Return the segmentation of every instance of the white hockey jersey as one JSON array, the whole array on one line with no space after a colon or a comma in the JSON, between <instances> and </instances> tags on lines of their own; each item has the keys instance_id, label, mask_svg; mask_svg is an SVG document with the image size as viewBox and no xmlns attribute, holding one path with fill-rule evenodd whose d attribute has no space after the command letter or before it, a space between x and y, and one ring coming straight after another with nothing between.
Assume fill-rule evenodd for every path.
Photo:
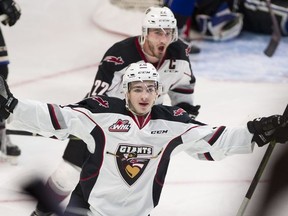
<instances>
[{"instance_id":1,"label":"white hockey jersey","mask_svg":"<svg viewBox=\"0 0 288 216\"><path fill-rule=\"evenodd\" d=\"M79 183L83 194L83 198L90 206L89 215L118 216L147 216L158 203L168 167L170 158L182 150L197 159L212 160L220 160L230 155L237 154L244 154L252 152L253 146L251 142L252 136L246 127L228 128L224 126L212 127L191 119L182 108L159 105L155 105L150 114L145 119L136 117L125 108L125 101L117 98L111 98L104 96L95 96L84 100L76 104L61 106L21 99L9 118L9 123L18 129L27 130L47 136L55 136L61 139L66 139L71 133L85 141L91 153L83 166Z\"/></svg>"}]
</instances>

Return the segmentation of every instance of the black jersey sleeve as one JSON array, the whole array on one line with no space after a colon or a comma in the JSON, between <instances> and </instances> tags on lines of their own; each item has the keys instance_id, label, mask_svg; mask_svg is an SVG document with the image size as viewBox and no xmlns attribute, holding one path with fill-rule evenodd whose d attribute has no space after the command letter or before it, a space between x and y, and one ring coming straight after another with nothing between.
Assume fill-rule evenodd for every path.
<instances>
[{"instance_id":1,"label":"black jersey sleeve","mask_svg":"<svg viewBox=\"0 0 288 216\"><path fill-rule=\"evenodd\" d=\"M141 54L138 50L138 43L136 43L139 37L135 36L136 37L131 37L116 43L107 50L102 59L97 70L93 85L90 91L87 96L100 95L104 95L109 89L115 78L115 73L121 72L125 68L131 63L140 61L142 58Z\"/></svg>"}]
</instances>

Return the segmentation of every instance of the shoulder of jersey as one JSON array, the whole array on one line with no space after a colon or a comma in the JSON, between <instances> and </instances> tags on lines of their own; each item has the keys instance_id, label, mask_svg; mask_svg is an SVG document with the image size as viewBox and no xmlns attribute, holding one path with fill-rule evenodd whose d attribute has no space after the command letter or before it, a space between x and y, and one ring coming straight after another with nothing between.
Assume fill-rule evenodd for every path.
<instances>
[{"instance_id":1,"label":"shoulder of jersey","mask_svg":"<svg viewBox=\"0 0 288 216\"><path fill-rule=\"evenodd\" d=\"M170 44L167 50L167 54L172 56L175 57L182 59L182 58L186 58L187 56L186 50L188 46L188 45L183 42L184 41L178 40Z\"/></svg>"},{"instance_id":2,"label":"shoulder of jersey","mask_svg":"<svg viewBox=\"0 0 288 216\"><path fill-rule=\"evenodd\" d=\"M116 62L116 65L114 61L108 61L114 63L116 67L121 67L119 68L125 67L131 63L140 61L142 59L139 53L137 46L138 46L136 42L137 38L138 37L130 37L114 44L106 53L104 59L104 61L107 57L110 60L111 56L119 61Z\"/></svg>"},{"instance_id":3,"label":"shoulder of jersey","mask_svg":"<svg viewBox=\"0 0 288 216\"><path fill-rule=\"evenodd\" d=\"M130 37L115 43L112 47L116 48L121 47L129 46L129 47L133 45L134 45L136 39L137 39L136 35L135 37Z\"/></svg>"},{"instance_id":4,"label":"shoulder of jersey","mask_svg":"<svg viewBox=\"0 0 288 216\"><path fill-rule=\"evenodd\" d=\"M154 106L151 113L152 113L151 119L155 120L160 119L168 121L179 122L186 123L190 123L201 126L207 125L205 123L197 121L197 120L191 118L185 110L179 107L175 106L156 105L154 105Z\"/></svg>"},{"instance_id":5,"label":"shoulder of jersey","mask_svg":"<svg viewBox=\"0 0 288 216\"><path fill-rule=\"evenodd\" d=\"M176 106L175 106L155 105L152 110L152 119L161 119L169 121L190 122L191 119L185 110Z\"/></svg>"},{"instance_id":6,"label":"shoulder of jersey","mask_svg":"<svg viewBox=\"0 0 288 216\"><path fill-rule=\"evenodd\" d=\"M123 113L121 114L127 113L125 105L125 101L121 99L115 97L101 96L95 96L88 98L80 102L80 105L84 107L94 113Z\"/></svg>"}]
</instances>

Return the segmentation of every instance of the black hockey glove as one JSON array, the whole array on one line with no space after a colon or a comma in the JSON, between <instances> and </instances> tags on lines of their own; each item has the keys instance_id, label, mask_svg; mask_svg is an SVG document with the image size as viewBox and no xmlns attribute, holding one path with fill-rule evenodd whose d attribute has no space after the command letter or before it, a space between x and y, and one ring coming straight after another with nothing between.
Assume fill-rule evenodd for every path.
<instances>
[{"instance_id":1,"label":"black hockey glove","mask_svg":"<svg viewBox=\"0 0 288 216\"><path fill-rule=\"evenodd\" d=\"M0 118L3 119L7 119L9 116L13 111L18 102L18 100L17 99L13 97L13 95L10 91L8 86L5 80L1 74L0 77Z\"/></svg>"},{"instance_id":2,"label":"black hockey glove","mask_svg":"<svg viewBox=\"0 0 288 216\"><path fill-rule=\"evenodd\" d=\"M13 26L17 21L20 17L21 13L20 7L12 0L0 0L0 15L5 14L9 17L3 21L1 22L5 25Z\"/></svg>"},{"instance_id":3,"label":"black hockey glove","mask_svg":"<svg viewBox=\"0 0 288 216\"><path fill-rule=\"evenodd\" d=\"M284 144L284 143L288 142L288 123L285 127L281 127L276 129L274 133L273 138L276 142L276 143L280 143Z\"/></svg>"},{"instance_id":4,"label":"black hockey glove","mask_svg":"<svg viewBox=\"0 0 288 216\"><path fill-rule=\"evenodd\" d=\"M286 119L281 115L274 115L267 117L257 118L252 121L248 121L247 125L249 132L254 134L252 141L255 141L259 147L263 146L268 143L275 138L274 136L275 130L286 125L287 123L287 119Z\"/></svg>"},{"instance_id":5,"label":"black hockey glove","mask_svg":"<svg viewBox=\"0 0 288 216\"><path fill-rule=\"evenodd\" d=\"M184 102L178 104L175 106L177 106L185 110L192 119L195 119L199 113L199 110L201 106L199 105L194 106Z\"/></svg>"}]
</instances>

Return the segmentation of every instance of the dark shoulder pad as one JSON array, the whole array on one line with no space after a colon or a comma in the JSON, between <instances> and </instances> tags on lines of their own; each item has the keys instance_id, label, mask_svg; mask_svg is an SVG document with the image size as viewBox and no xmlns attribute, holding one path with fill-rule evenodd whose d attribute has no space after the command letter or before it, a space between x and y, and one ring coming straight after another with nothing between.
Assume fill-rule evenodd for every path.
<instances>
[{"instance_id":1,"label":"dark shoulder pad","mask_svg":"<svg viewBox=\"0 0 288 216\"><path fill-rule=\"evenodd\" d=\"M103 64L107 64L110 66L108 67L115 66L114 71L118 71L124 68L129 64L143 60L141 56L141 52L139 52L139 48L136 42L136 41L138 37L130 37L128 38L123 40L116 43L107 50L107 51L103 57L101 63Z\"/></svg>"},{"instance_id":2,"label":"dark shoulder pad","mask_svg":"<svg viewBox=\"0 0 288 216\"><path fill-rule=\"evenodd\" d=\"M174 121L186 123L192 123L201 125L205 125L206 124L202 123L190 118L187 112L183 109L176 106L175 106L156 105L155 105L152 110L151 115L152 119L161 119L169 121Z\"/></svg>"},{"instance_id":3,"label":"dark shoulder pad","mask_svg":"<svg viewBox=\"0 0 288 216\"><path fill-rule=\"evenodd\" d=\"M127 113L125 106L125 101L121 99L115 97L101 96L94 96L87 98L74 105L69 105L72 107L81 107L87 109L93 113L120 113L124 114Z\"/></svg>"},{"instance_id":4,"label":"dark shoulder pad","mask_svg":"<svg viewBox=\"0 0 288 216\"><path fill-rule=\"evenodd\" d=\"M169 45L167 49L167 56L168 54L169 58L184 59L188 59L188 53L189 53L188 49L188 45L183 42L184 41L178 40Z\"/></svg>"}]
</instances>

